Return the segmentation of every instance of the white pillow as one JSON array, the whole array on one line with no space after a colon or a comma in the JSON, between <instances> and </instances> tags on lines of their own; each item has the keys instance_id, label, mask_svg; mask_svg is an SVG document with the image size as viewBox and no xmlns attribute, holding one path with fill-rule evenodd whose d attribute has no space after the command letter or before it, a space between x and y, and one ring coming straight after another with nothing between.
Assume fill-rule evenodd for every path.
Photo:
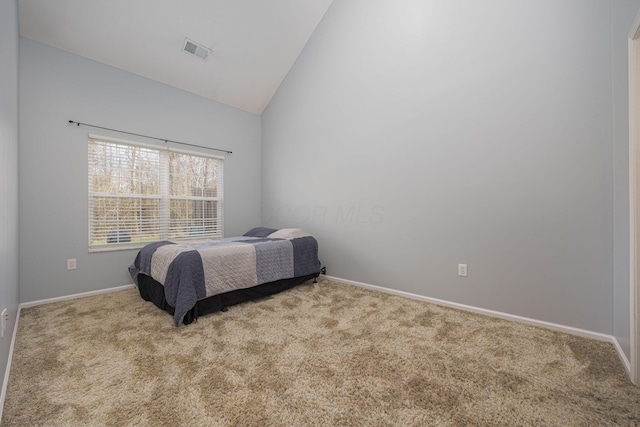
<instances>
[{"instance_id":1,"label":"white pillow","mask_svg":"<svg viewBox=\"0 0 640 427\"><path fill-rule=\"evenodd\" d=\"M299 228L285 228L277 231L268 235L267 237L270 238L291 239L295 238L304 237L310 236L310 234L303 230Z\"/></svg>"}]
</instances>

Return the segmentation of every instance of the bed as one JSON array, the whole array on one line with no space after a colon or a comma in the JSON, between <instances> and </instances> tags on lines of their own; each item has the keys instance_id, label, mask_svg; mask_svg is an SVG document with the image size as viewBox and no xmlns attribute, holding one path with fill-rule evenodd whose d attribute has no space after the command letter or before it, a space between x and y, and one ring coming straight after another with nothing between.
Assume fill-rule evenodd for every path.
<instances>
[{"instance_id":1,"label":"bed","mask_svg":"<svg viewBox=\"0 0 640 427\"><path fill-rule=\"evenodd\" d=\"M240 236L213 240L173 241L163 241L151 243L140 249L133 264L128 268L141 297L173 315L175 326L192 323L199 316L223 310L232 305L266 296L289 289L319 276L321 267L318 257L318 244L315 238L301 229L274 229L257 227Z\"/></svg>"}]
</instances>

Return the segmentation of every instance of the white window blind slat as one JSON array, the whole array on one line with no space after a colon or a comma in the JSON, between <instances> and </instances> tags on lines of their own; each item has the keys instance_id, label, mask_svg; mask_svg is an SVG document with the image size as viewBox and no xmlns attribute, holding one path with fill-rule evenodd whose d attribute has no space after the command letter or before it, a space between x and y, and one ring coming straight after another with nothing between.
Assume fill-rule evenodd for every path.
<instances>
[{"instance_id":1,"label":"white window blind slat","mask_svg":"<svg viewBox=\"0 0 640 427\"><path fill-rule=\"evenodd\" d=\"M222 196L223 157L168 150L164 147L156 147L90 135L88 148L89 220L89 251L136 247L157 240L193 238L219 238L223 237Z\"/></svg>"}]
</instances>

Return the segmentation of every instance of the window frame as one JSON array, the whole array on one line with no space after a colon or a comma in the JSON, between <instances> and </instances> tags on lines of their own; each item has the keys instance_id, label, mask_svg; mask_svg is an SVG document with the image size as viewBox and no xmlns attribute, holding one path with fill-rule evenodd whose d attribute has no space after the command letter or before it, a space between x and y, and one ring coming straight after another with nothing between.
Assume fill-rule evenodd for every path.
<instances>
[{"instance_id":1,"label":"window frame","mask_svg":"<svg viewBox=\"0 0 640 427\"><path fill-rule=\"evenodd\" d=\"M145 143L93 134L89 134L87 142L87 209L88 213L87 230L88 249L89 253L137 249L141 248L149 243L166 240L176 241L214 239L223 238L224 232L224 157L196 151L184 150L171 147ZM100 197L98 193L92 193L91 180L92 174L91 169L90 146L95 141L117 144L157 151L160 157L160 162L165 164L159 167L160 180L158 189L159 195L150 195L124 194L113 198L146 198L159 200L158 212L159 232L159 240L146 240L141 242L113 243L96 244L92 243L92 225L94 224L92 208L92 201L94 197ZM214 159L218 161L218 173L216 177L216 196L212 197L186 196L171 196L171 181L170 158L171 153ZM171 204L172 200L207 201L216 201L216 211L219 224L216 228L217 233L206 235L196 235L176 237L170 237L171 227Z\"/></svg>"}]
</instances>

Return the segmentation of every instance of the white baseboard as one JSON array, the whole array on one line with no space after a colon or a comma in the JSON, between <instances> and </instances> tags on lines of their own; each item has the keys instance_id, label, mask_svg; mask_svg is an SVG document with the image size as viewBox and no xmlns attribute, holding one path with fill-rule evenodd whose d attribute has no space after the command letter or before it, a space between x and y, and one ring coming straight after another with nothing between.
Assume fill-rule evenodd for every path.
<instances>
[{"instance_id":1,"label":"white baseboard","mask_svg":"<svg viewBox=\"0 0 640 427\"><path fill-rule=\"evenodd\" d=\"M616 350L621 361L629 376L630 378L631 376L631 364L629 360L622 349L616 337L612 336L612 340L611 341L616 349Z\"/></svg>"},{"instance_id":2,"label":"white baseboard","mask_svg":"<svg viewBox=\"0 0 640 427\"><path fill-rule=\"evenodd\" d=\"M19 304L22 308L26 308L50 303L74 299L86 297L119 291L132 288L136 286L133 284L132 284L92 291L52 298L23 303Z\"/></svg>"},{"instance_id":3,"label":"white baseboard","mask_svg":"<svg viewBox=\"0 0 640 427\"><path fill-rule=\"evenodd\" d=\"M0 421L1 423L3 413L4 403L8 385L10 370L17 332L21 309L19 304L17 311L16 317L13 330L8 357L7 366L6 366L4 378L0 395Z\"/></svg>"},{"instance_id":4,"label":"white baseboard","mask_svg":"<svg viewBox=\"0 0 640 427\"><path fill-rule=\"evenodd\" d=\"M612 343L616 349L620 358L628 373L630 373L630 363L623 351L618 341L614 336L577 328L534 319L491 310L476 307L406 292L369 284L354 281L331 276L323 276L329 279L360 287L430 303L438 305L489 316L545 328L562 332L569 334Z\"/></svg>"}]
</instances>

